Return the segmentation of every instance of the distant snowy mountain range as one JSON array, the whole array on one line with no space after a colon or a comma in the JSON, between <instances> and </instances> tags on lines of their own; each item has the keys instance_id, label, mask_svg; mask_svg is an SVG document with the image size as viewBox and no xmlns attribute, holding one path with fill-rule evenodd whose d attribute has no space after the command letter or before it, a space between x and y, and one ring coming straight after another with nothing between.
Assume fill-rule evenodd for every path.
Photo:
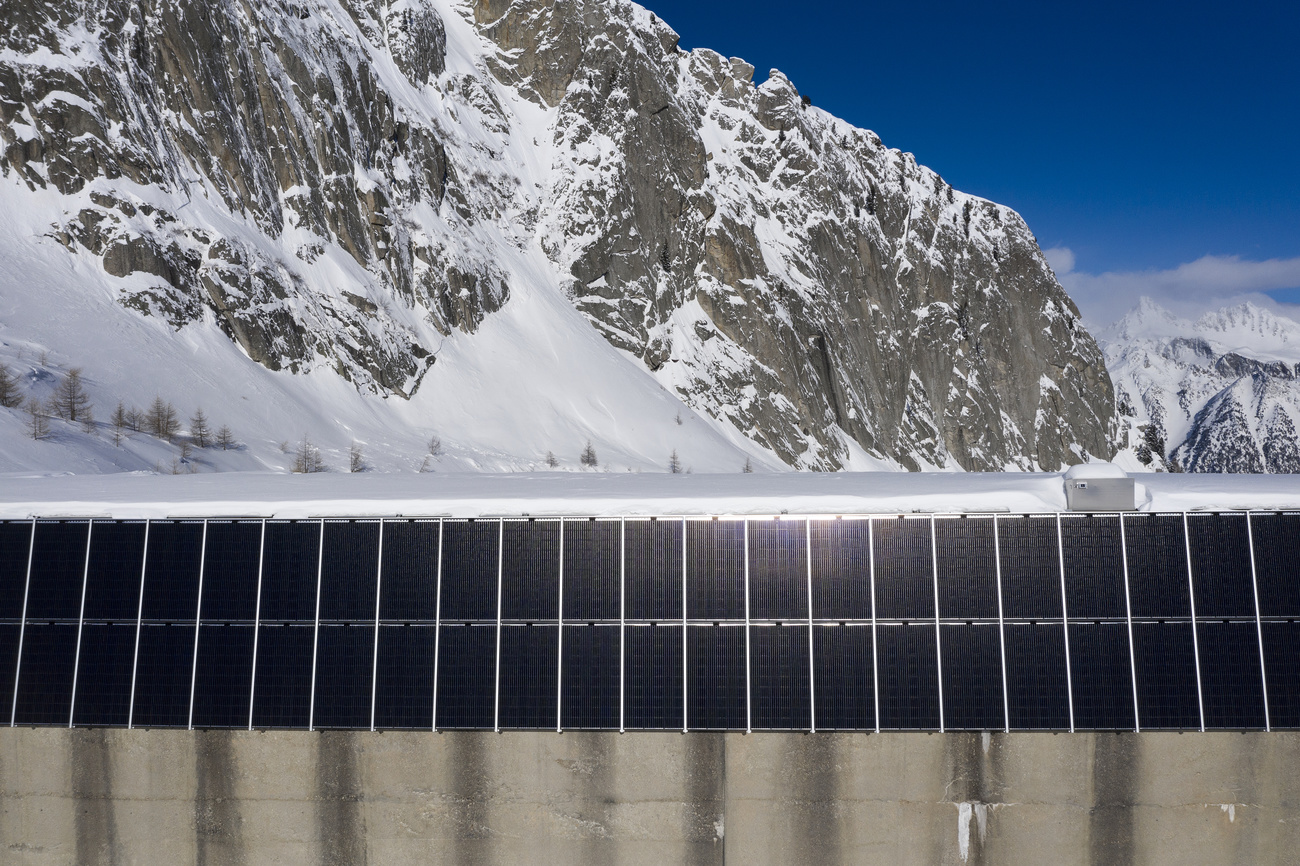
<instances>
[{"instance_id":1,"label":"distant snowy mountain range","mask_svg":"<svg viewBox=\"0 0 1300 866\"><path fill-rule=\"evenodd\" d=\"M1300 473L1300 448L1296 442L1300 422L1300 324L1249 303L1208 313L1193 322L1176 316L1144 297L1136 308L1099 335L1114 386L1122 424L1120 461L1131 467L1204 472Z\"/></svg>"}]
</instances>

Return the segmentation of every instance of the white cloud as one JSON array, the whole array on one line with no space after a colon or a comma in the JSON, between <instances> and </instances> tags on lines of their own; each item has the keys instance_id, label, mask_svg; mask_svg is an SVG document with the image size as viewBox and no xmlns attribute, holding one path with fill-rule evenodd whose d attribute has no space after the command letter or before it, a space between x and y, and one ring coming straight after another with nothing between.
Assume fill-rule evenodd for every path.
<instances>
[{"instance_id":1,"label":"white cloud","mask_svg":"<svg viewBox=\"0 0 1300 866\"><path fill-rule=\"evenodd\" d=\"M1262 292L1300 287L1300 258L1249 261L1236 256L1205 256L1172 269L1092 274L1075 270L1075 257L1070 249L1061 247L1044 252L1062 284L1078 306L1091 327L1106 325L1120 317L1145 294L1180 315L1195 317L1206 311L1234 304L1246 299L1275 309L1278 305Z\"/></svg>"}]
</instances>

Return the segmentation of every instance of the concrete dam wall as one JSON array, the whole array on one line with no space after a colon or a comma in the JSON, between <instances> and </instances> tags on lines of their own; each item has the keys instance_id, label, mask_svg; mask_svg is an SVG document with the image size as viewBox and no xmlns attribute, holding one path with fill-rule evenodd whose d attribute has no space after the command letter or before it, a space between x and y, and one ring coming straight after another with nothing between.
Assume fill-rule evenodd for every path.
<instances>
[{"instance_id":1,"label":"concrete dam wall","mask_svg":"<svg viewBox=\"0 0 1300 866\"><path fill-rule=\"evenodd\" d=\"M735 734L478 732L301 732L0 728L0 862L26 866L124 864L521 864L706 864L875 863L908 864L1295 864L1300 847L1300 733Z\"/></svg>"}]
</instances>

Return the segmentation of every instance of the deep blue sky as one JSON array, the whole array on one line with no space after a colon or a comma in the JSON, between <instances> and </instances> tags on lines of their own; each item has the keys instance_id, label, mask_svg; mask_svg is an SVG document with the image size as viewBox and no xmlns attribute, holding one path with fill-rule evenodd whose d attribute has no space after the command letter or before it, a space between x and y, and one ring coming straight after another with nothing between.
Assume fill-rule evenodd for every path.
<instances>
[{"instance_id":1,"label":"deep blue sky","mask_svg":"<svg viewBox=\"0 0 1300 866\"><path fill-rule=\"evenodd\" d=\"M1044 248L1069 247L1081 272L1167 270L1210 254L1254 260L1300 258L1300 4L1273 2L1202 3L938 2L777 2L766 0L642 0L681 35L683 48L706 47L753 62L760 82L770 67L780 68L818 106L879 134L887 145L909 151L960 189L999 201L1021 211Z\"/></svg>"}]
</instances>

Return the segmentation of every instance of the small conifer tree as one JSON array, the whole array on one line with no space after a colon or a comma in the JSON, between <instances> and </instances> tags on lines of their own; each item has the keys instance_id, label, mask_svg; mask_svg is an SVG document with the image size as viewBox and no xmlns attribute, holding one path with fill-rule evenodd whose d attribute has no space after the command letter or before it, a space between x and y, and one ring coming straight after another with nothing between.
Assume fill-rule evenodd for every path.
<instances>
[{"instance_id":1,"label":"small conifer tree","mask_svg":"<svg viewBox=\"0 0 1300 866\"><path fill-rule=\"evenodd\" d=\"M742 473L749 474L753 473L754 469L753 468L752 460L747 457L746 461L742 469Z\"/></svg>"},{"instance_id":2,"label":"small conifer tree","mask_svg":"<svg viewBox=\"0 0 1300 866\"><path fill-rule=\"evenodd\" d=\"M325 471L325 466L319 450L310 440L305 433L296 449L292 472L297 473L316 473Z\"/></svg>"},{"instance_id":3,"label":"small conifer tree","mask_svg":"<svg viewBox=\"0 0 1300 866\"><path fill-rule=\"evenodd\" d=\"M598 459L592 444L589 439L580 455L580 462L584 467L595 468L598 466Z\"/></svg>"},{"instance_id":4,"label":"small conifer tree","mask_svg":"<svg viewBox=\"0 0 1300 866\"><path fill-rule=\"evenodd\" d=\"M0 363L0 407L9 408L16 408L22 404L22 397L18 387L18 382L6 365Z\"/></svg>"},{"instance_id":5,"label":"small conifer tree","mask_svg":"<svg viewBox=\"0 0 1300 866\"><path fill-rule=\"evenodd\" d=\"M207 448L211 442L211 431L206 417L201 408L197 408L190 422L190 437L194 445L200 448Z\"/></svg>"},{"instance_id":6,"label":"small conifer tree","mask_svg":"<svg viewBox=\"0 0 1300 866\"><path fill-rule=\"evenodd\" d=\"M227 451L236 446L236 442L231 430L228 425L223 425L217 432L215 441L216 445Z\"/></svg>"},{"instance_id":7,"label":"small conifer tree","mask_svg":"<svg viewBox=\"0 0 1300 866\"><path fill-rule=\"evenodd\" d=\"M129 428L128 413L123 403L119 401L111 416L112 434L113 441L115 445L120 445L127 429Z\"/></svg>"},{"instance_id":8,"label":"small conifer tree","mask_svg":"<svg viewBox=\"0 0 1300 866\"><path fill-rule=\"evenodd\" d=\"M57 386L51 401L51 407L59 417L74 422L81 421L83 415L90 412L91 406L89 397L85 390L80 368L72 368L64 377Z\"/></svg>"},{"instance_id":9,"label":"small conifer tree","mask_svg":"<svg viewBox=\"0 0 1300 866\"><path fill-rule=\"evenodd\" d=\"M350 448L349 455L349 471L355 473L365 471L365 466L363 449L362 444L354 440Z\"/></svg>"},{"instance_id":10,"label":"small conifer tree","mask_svg":"<svg viewBox=\"0 0 1300 866\"><path fill-rule=\"evenodd\" d=\"M145 417L145 425L149 433L158 438L165 439L170 442L179 431L180 426L174 406L157 396L151 405Z\"/></svg>"},{"instance_id":11,"label":"small conifer tree","mask_svg":"<svg viewBox=\"0 0 1300 866\"><path fill-rule=\"evenodd\" d=\"M671 454L669 460L669 470L671 474L681 474L683 470L682 464L676 450L674 449Z\"/></svg>"},{"instance_id":12,"label":"small conifer tree","mask_svg":"<svg viewBox=\"0 0 1300 866\"><path fill-rule=\"evenodd\" d=\"M50 434L49 414L46 405L34 396L27 401L28 422L27 426L29 434L36 440L47 438Z\"/></svg>"},{"instance_id":13,"label":"small conifer tree","mask_svg":"<svg viewBox=\"0 0 1300 866\"><path fill-rule=\"evenodd\" d=\"M552 451L548 451L545 458L545 462L548 467L553 469L558 467L560 465L560 461Z\"/></svg>"}]
</instances>

